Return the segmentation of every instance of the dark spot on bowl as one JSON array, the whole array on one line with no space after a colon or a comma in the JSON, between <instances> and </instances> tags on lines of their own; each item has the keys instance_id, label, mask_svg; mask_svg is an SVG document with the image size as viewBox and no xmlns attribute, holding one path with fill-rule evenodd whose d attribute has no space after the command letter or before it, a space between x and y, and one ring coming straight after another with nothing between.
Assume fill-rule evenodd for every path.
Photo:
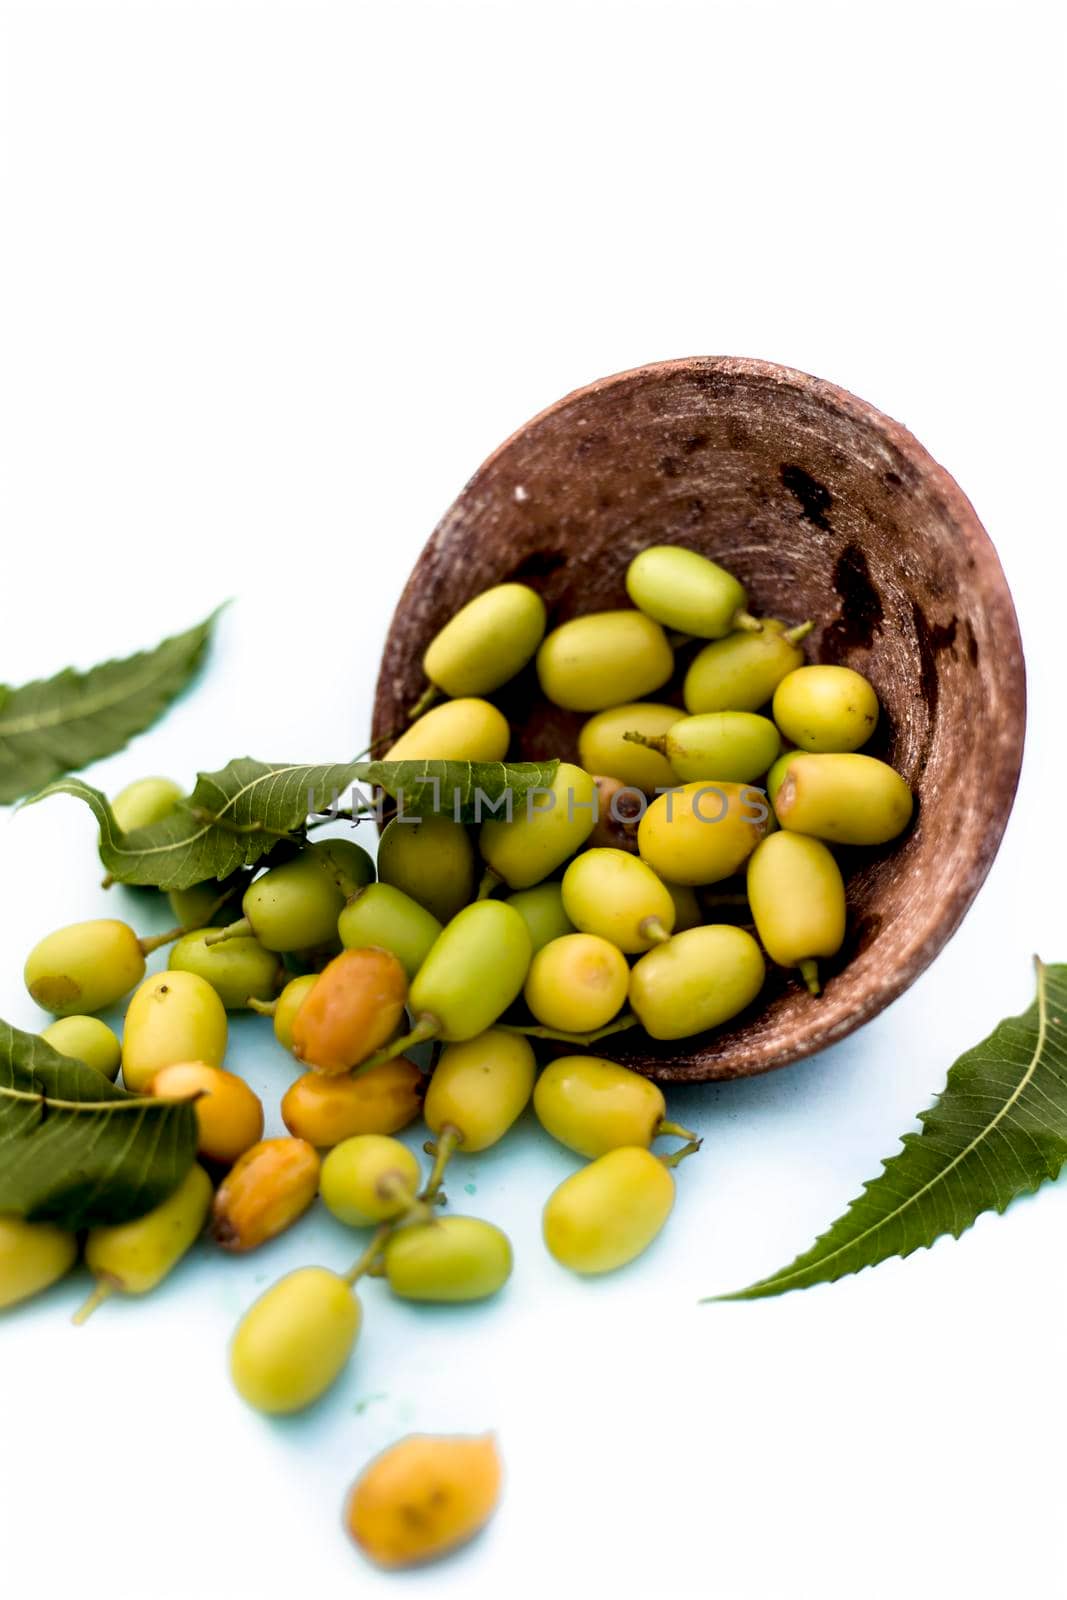
<instances>
[{"instance_id":1,"label":"dark spot on bowl","mask_svg":"<svg viewBox=\"0 0 1067 1600\"><path fill-rule=\"evenodd\" d=\"M823 631L819 653L820 659L833 662L859 649L868 649L872 646L875 633L881 630L884 614L881 598L872 580L866 556L860 546L850 543L843 548L835 563L832 582L841 602L840 616Z\"/></svg>"},{"instance_id":2,"label":"dark spot on bowl","mask_svg":"<svg viewBox=\"0 0 1067 1600\"><path fill-rule=\"evenodd\" d=\"M970 620L965 618L966 645L969 664L973 668L977 668L979 660L979 648L976 636Z\"/></svg>"},{"instance_id":3,"label":"dark spot on bowl","mask_svg":"<svg viewBox=\"0 0 1067 1600\"><path fill-rule=\"evenodd\" d=\"M824 531L832 531L828 516L833 500L830 490L797 464L781 464L780 478L783 485L798 501L807 520Z\"/></svg>"},{"instance_id":4,"label":"dark spot on bowl","mask_svg":"<svg viewBox=\"0 0 1067 1600\"><path fill-rule=\"evenodd\" d=\"M919 657L920 688L932 721L937 709L939 694L939 679L936 658L939 652L954 645L957 629L957 619L954 615L946 625L931 623L917 602L913 602L912 611Z\"/></svg>"},{"instance_id":5,"label":"dark spot on bowl","mask_svg":"<svg viewBox=\"0 0 1067 1600\"><path fill-rule=\"evenodd\" d=\"M897 490L903 487L903 481L900 475L896 472L892 470L886 470L883 476L883 481L886 487L891 490Z\"/></svg>"},{"instance_id":6,"label":"dark spot on bowl","mask_svg":"<svg viewBox=\"0 0 1067 1600\"><path fill-rule=\"evenodd\" d=\"M662 476L668 478L674 478L678 476L679 470L677 461L672 456L664 456L657 463L657 469Z\"/></svg>"},{"instance_id":7,"label":"dark spot on bowl","mask_svg":"<svg viewBox=\"0 0 1067 1600\"><path fill-rule=\"evenodd\" d=\"M501 581L522 582L546 578L566 565L567 558L565 553L559 550L544 550L531 553L518 563Z\"/></svg>"},{"instance_id":8,"label":"dark spot on bowl","mask_svg":"<svg viewBox=\"0 0 1067 1600\"><path fill-rule=\"evenodd\" d=\"M696 433L684 438L681 448L686 455L691 455L704 448L709 443L709 435L705 433Z\"/></svg>"}]
</instances>

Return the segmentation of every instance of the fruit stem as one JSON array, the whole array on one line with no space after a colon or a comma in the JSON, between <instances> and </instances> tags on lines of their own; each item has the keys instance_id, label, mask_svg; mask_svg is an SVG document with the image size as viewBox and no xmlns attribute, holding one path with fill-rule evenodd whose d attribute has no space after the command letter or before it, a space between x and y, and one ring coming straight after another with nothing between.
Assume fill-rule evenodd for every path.
<instances>
[{"instance_id":1,"label":"fruit stem","mask_svg":"<svg viewBox=\"0 0 1067 1600\"><path fill-rule=\"evenodd\" d=\"M667 755L667 740L666 735L654 736L647 736L635 731L628 731L623 734L624 741L640 745L654 750L663 755Z\"/></svg>"},{"instance_id":2,"label":"fruit stem","mask_svg":"<svg viewBox=\"0 0 1067 1600\"><path fill-rule=\"evenodd\" d=\"M744 608L740 608L734 615L732 619L732 626L735 630L753 633L763 632L763 622L749 613Z\"/></svg>"},{"instance_id":3,"label":"fruit stem","mask_svg":"<svg viewBox=\"0 0 1067 1600\"><path fill-rule=\"evenodd\" d=\"M435 1038L441 1032L441 1024L437 1018L427 1013L418 1018L414 1027L409 1033L376 1051L351 1069L351 1076L356 1076L394 1059L419 1044Z\"/></svg>"},{"instance_id":4,"label":"fruit stem","mask_svg":"<svg viewBox=\"0 0 1067 1600\"><path fill-rule=\"evenodd\" d=\"M635 1014L628 1012L602 1028L586 1033L578 1033L552 1029L541 1025L526 1025L497 1023L493 1025L499 1030L549 1040L556 1040L581 1045L594 1043L602 1038L635 1026L638 1020Z\"/></svg>"},{"instance_id":5,"label":"fruit stem","mask_svg":"<svg viewBox=\"0 0 1067 1600\"><path fill-rule=\"evenodd\" d=\"M279 1001L265 1001L250 996L246 1002L247 1008L261 1015L272 1017L276 1014Z\"/></svg>"},{"instance_id":6,"label":"fruit stem","mask_svg":"<svg viewBox=\"0 0 1067 1600\"><path fill-rule=\"evenodd\" d=\"M372 1268L394 1226L393 1221L386 1221L377 1228L366 1248L350 1269L342 1275L344 1281L351 1287L366 1273Z\"/></svg>"},{"instance_id":7,"label":"fruit stem","mask_svg":"<svg viewBox=\"0 0 1067 1600\"><path fill-rule=\"evenodd\" d=\"M699 1147L702 1141L700 1136L693 1131L675 1122L665 1119L657 1127L654 1137L668 1136L680 1138Z\"/></svg>"},{"instance_id":8,"label":"fruit stem","mask_svg":"<svg viewBox=\"0 0 1067 1600\"><path fill-rule=\"evenodd\" d=\"M418 1197L420 1201L428 1205L436 1204L447 1164L456 1150L461 1145L463 1136L459 1128L452 1124L447 1123L442 1126L436 1143L428 1140L424 1146L424 1151L434 1157L434 1164L426 1185Z\"/></svg>"},{"instance_id":9,"label":"fruit stem","mask_svg":"<svg viewBox=\"0 0 1067 1600\"><path fill-rule=\"evenodd\" d=\"M797 644L809 635L814 629L815 623L810 620L785 631L782 636L790 644Z\"/></svg>"},{"instance_id":10,"label":"fruit stem","mask_svg":"<svg viewBox=\"0 0 1067 1600\"><path fill-rule=\"evenodd\" d=\"M115 882L114 876L109 872L101 881L101 888L106 890L111 888Z\"/></svg>"},{"instance_id":11,"label":"fruit stem","mask_svg":"<svg viewBox=\"0 0 1067 1600\"><path fill-rule=\"evenodd\" d=\"M663 944L669 942L671 934L658 916L647 916L641 920L638 926L639 935L653 944Z\"/></svg>"},{"instance_id":12,"label":"fruit stem","mask_svg":"<svg viewBox=\"0 0 1067 1600\"><path fill-rule=\"evenodd\" d=\"M504 880L493 868L486 868L480 881L476 897L477 902L490 898Z\"/></svg>"},{"instance_id":13,"label":"fruit stem","mask_svg":"<svg viewBox=\"0 0 1067 1600\"><path fill-rule=\"evenodd\" d=\"M254 937L254 932L251 924L247 917L243 917L223 928L210 933L203 942L210 947L235 937Z\"/></svg>"},{"instance_id":14,"label":"fruit stem","mask_svg":"<svg viewBox=\"0 0 1067 1600\"><path fill-rule=\"evenodd\" d=\"M72 1316L72 1323L77 1326L83 1325L92 1314L114 1291L115 1285L108 1281L102 1279L97 1281L95 1288L83 1304Z\"/></svg>"},{"instance_id":15,"label":"fruit stem","mask_svg":"<svg viewBox=\"0 0 1067 1600\"><path fill-rule=\"evenodd\" d=\"M814 996L819 996L821 992L821 987L818 974L818 966L815 959L805 959L798 964L800 973L805 982L810 993Z\"/></svg>"},{"instance_id":16,"label":"fruit stem","mask_svg":"<svg viewBox=\"0 0 1067 1600\"><path fill-rule=\"evenodd\" d=\"M196 930L201 925L197 924L193 927L179 926L171 929L164 933L154 936L139 939L138 942L143 953L146 957L156 950L183 937L188 933Z\"/></svg>"},{"instance_id":17,"label":"fruit stem","mask_svg":"<svg viewBox=\"0 0 1067 1600\"><path fill-rule=\"evenodd\" d=\"M676 1168L683 1160L699 1151L703 1142L701 1138L695 1136L686 1144L670 1154L658 1156L658 1158L664 1166L671 1169Z\"/></svg>"},{"instance_id":18,"label":"fruit stem","mask_svg":"<svg viewBox=\"0 0 1067 1600\"><path fill-rule=\"evenodd\" d=\"M430 683L408 713L407 720L413 722L433 706L441 697L441 690L435 685Z\"/></svg>"}]
</instances>

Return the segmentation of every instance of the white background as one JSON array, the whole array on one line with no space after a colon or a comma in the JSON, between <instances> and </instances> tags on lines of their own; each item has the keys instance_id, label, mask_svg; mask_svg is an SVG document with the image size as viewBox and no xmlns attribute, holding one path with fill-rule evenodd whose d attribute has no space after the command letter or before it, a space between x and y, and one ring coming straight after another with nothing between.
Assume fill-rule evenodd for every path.
<instances>
[{"instance_id":1,"label":"white background","mask_svg":"<svg viewBox=\"0 0 1067 1600\"><path fill-rule=\"evenodd\" d=\"M468 1312L405 1309L368 1284L365 1334L348 1376L314 1414L279 1427L246 1412L228 1388L224 1348L235 1318L269 1279L306 1259L346 1265L353 1238L321 1218L239 1264L201 1251L151 1300L109 1304L80 1332L66 1319L86 1287L80 1276L4 1321L0 1336L0 1584L10 1596L151 1597L614 1594L761 1600L1050 1592L1062 1587L1067 1189L1057 1184L952 1242L831 1287L753 1305L698 1306L698 1296L744 1284L787 1261L841 1210L939 1088L954 1056L1031 997L1030 952L1064 960L1063 735L1063 38L1038 5L473 4L456 0L51 4L0 6L0 535L3 541L0 681L15 682L152 643L233 595L207 676L157 728L92 773L108 789L150 770L188 778L239 753L307 760L343 759L362 745L386 618L422 541L468 474L523 419L577 384L650 359L709 351L775 358L840 382L904 421L963 484L996 541L1017 601L1030 663L1030 732L1023 786L997 865L958 937L911 992L855 1039L769 1079L675 1095L671 1109L706 1133L705 1152L680 1171L677 1214L653 1251L628 1273L583 1285L553 1266L538 1238L541 1199L574 1163L526 1124L497 1152L455 1163L452 1202L502 1222L516 1243L517 1272L500 1303ZM392 1579L367 1568L339 1530L342 1491L371 1454L404 1431L497 1428L507 1465L507 1498L485 1537L440 1568ZM26 948L54 924L117 910L147 929L165 920L134 895L101 893L89 813L59 801L0 821L0 1014L30 1029L42 1024L18 977ZM291 1070L265 1028L235 1025L233 1058L274 1108Z\"/></svg>"}]
</instances>

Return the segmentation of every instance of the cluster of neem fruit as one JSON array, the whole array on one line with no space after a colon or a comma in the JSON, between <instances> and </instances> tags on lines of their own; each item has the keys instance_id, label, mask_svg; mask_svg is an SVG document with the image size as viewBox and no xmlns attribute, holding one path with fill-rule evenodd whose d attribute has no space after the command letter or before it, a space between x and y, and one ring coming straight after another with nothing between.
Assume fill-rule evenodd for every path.
<instances>
[{"instance_id":1,"label":"cluster of neem fruit","mask_svg":"<svg viewBox=\"0 0 1067 1600\"><path fill-rule=\"evenodd\" d=\"M109 1291L147 1292L168 1273L209 1223L224 1250L249 1251L293 1224L318 1195L340 1221L374 1231L348 1273L302 1267L268 1289L241 1321L231 1347L231 1374L242 1397L265 1413L291 1413L315 1401L343 1371L360 1330L356 1281L374 1275L407 1300L473 1301L499 1291L513 1267L508 1238L485 1220L439 1213L446 1164L457 1147L471 1154L498 1143L531 1099L543 1127L590 1162L563 1182L544 1206L544 1241L557 1260L578 1273L608 1272L636 1258L658 1234L674 1204L673 1167L700 1143L669 1120L659 1087L617 1063L589 1054L562 1055L537 1074L531 1035L587 1045L631 1025L658 1039L680 1039L728 1021L755 1000L765 980L764 952L818 990L817 960L837 954L845 931L845 890L830 844L883 844L907 827L913 803L907 784L886 764L857 752L877 725L878 699L868 680L844 667L805 665L800 642L811 626L749 616L744 588L720 567L689 550L654 546L631 563L626 584L636 608L581 616L548 633L542 599L524 584L502 584L473 600L439 633L424 657L430 688L388 760L502 761L511 731L489 696L536 656L542 690L554 704L592 714L579 735L580 765L560 763L551 791L516 816L484 820L476 837L448 817L391 821L381 839L377 865L351 840L315 842L261 873L172 893L175 932L143 941L122 921L82 923L50 934L28 956L28 991L58 1018L43 1035L59 1050L164 1100L195 1097L200 1159L165 1203L137 1221L90 1229L84 1255L99 1284L84 1313ZM263 1106L245 1082L224 1068L228 1008L270 1014L277 1038L304 1067L281 1100L287 1138L264 1139ZM0 1220L0 1305L54 1282L75 1260L77 1240L51 1225ZM387 1506L356 1528L357 1485L350 1522L369 1553L392 1565L452 1546L488 1516L496 1490L471 1502L448 1490L452 1521L429 1518L388 1549L376 1535L389 1521ZM168 780L145 779L116 798L112 809L123 833L161 820L181 794ZM643 700L673 676L677 643L665 630L704 641L685 678L686 710ZM707 920L720 889L743 871L751 924ZM429 1175L395 1134L422 1114L433 1137ZM492 1442L441 1441L446 1480L451 1448L478 1444L483 1470L463 1471L483 1488L499 1474ZM122 1043L96 1015L131 991ZM429 1040L436 1054L429 1078L404 1052ZM168 970L145 977L145 955L170 941ZM432 1441L418 1482L440 1487ZM624 791L641 799L639 823L616 804ZM649 1148L663 1134L685 1141L666 1156Z\"/></svg>"}]
</instances>

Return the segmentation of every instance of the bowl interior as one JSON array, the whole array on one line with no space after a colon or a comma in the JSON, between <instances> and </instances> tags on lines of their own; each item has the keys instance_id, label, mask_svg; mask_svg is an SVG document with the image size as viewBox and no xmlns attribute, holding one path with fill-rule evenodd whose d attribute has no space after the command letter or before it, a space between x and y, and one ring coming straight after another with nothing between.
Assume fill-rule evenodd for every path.
<instances>
[{"instance_id":1,"label":"bowl interior","mask_svg":"<svg viewBox=\"0 0 1067 1600\"><path fill-rule=\"evenodd\" d=\"M398 728L424 685L420 657L435 632L466 601L493 583L517 578L542 592L553 625L588 611L625 605L624 573L632 556L650 543L681 543L716 559L742 579L755 612L817 624L806 645L809 660L849 664L871 679L884 711L869 752L892 762L918 794L916 820L907 836L880 850L843 852L850 929L840 957L825 966L825 993L813 1000L791 975L772 969L764 993L750 1011L716 1032L660 1045L637 1031L612 1038L610 1054L659 1077L696 1080L741 1076L784 1065L844 1035L878 1012L923 970L957 926L994 858L1018 781L1025 717L1024 670L1014 609L993 548L961 490L902 427L836 386L772 364L732 358L701 358L658 364L605 380L568 396L519 430L479 470L444 517L419 559L393 619L377 693L372 733L382 739ZM546 704L531 668L494 697L512 722L514 758L574 757L581 718ZM679 698L680 671L671 689L654 698Z\"/></svg>"}]
</instances>

